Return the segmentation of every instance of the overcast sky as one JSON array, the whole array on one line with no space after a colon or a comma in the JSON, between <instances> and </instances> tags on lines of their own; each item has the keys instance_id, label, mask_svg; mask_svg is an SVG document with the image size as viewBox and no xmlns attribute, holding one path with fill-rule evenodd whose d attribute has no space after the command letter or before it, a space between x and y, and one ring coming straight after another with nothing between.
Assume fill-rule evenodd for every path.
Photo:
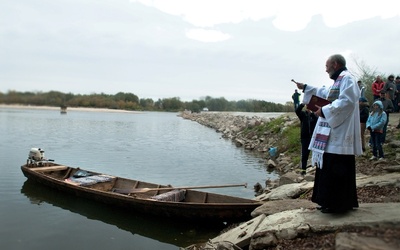
<instances>
[{"instance_id":1,"label":"overcast sky","mask_svg":"<svg viewBox=\"0 0 400 250\"><path fill-rule=\"evenodd\" d=\"M178 97L183 101L199 100L208 95L215 98L224 97L229 101L253 99L281 103L289 102L296 86L290 79L318 86L332 83L324 69L326 60L330 54L341 53L347 58L349 69L356 71L354 60L364 63L383 75L400 74L400 2L396 0L365 1L339 0L335 1L307 0L152 0L0 0L0 92L15 91L56 91L78 94L131 92L141 98L151 98L155 100L162 98Z\"/></svg>"}]
</instances>

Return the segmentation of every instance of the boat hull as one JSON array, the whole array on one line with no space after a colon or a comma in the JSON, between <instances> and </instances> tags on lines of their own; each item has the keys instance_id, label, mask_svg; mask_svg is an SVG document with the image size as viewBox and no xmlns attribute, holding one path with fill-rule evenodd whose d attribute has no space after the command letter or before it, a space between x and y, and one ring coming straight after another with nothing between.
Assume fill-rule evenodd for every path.
<instances>
[{"instance_id":1,"label":"boat hull","mask_svg":"<svg viewBox=\"0 0 400 250\"><path fill-rule=\"evenodd\" d=\"M33 167L28 164L22 166L21 169L24 175L31 180L57 190L70 193L77 196L120 207L129 211L163 217L202 221L207 220L232 222L235 221L242 221L251 218L250 213L261 204L257 201L230 196L222 195L194 190L186 190L186 196L185 200L177 202L173 201L165 201L153 200L153 196L167 191L156 192L154 191L143 194L125 194L114 192L116 188L128 188L134 186L137 188L147 188L168 187L160 185L117 177L113 177L112 181L85 186L73 184L67 181L73 174L80 170L79 168L72 168L52 163L51 167L42 167L39 172L37 167ZM91 174L99 174L97 173L91 172Z\"/></svg>"}]
</instances>

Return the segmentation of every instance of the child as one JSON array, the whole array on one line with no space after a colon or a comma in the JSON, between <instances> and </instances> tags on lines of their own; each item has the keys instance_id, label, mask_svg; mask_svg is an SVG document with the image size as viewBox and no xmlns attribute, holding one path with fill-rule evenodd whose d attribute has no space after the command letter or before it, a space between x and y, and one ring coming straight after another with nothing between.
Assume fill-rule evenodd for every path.
<instances>
[{"instance_id":1,"label":"child","mask_svg":"<svg viewBox=\"0 0 400 250\"><path fill-rule=\"evenodd\" d=\"M373 148L373 156L369 159L374 160L378 158L380 160L384 159L384 155L382 146L384 125L386 124L387 116L385 112L383 110L383 106L382 101L378 100L373 103L371 115L368 118L366 125L371 134L371 141Z\"/></svg>"},{"instance_id":2,"label":"child","mask_svg":"<svg viewBox=\"0 0 400 250\"><path fill-rule=\"evenodd\" d=\"M362 148L363 152L366 150L365 145L366 144L365 139L366 122L367 122L369 115L369 106L368 101L365 97L361 97L359 100L360 118L361 137L362 144Z\"/></svg>"}]
</instances>

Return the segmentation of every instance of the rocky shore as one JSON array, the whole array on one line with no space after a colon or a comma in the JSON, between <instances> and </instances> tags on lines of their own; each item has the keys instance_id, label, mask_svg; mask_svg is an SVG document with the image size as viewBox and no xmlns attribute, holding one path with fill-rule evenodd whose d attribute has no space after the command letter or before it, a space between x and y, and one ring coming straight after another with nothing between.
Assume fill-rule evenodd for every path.
<instances>
[{"instance_id":1,"label":"rocky shore","mask_svg":"<svg viewBox=\"0 0 400 250\"><path fill-rule=\"evenodd\" d=\"M265 159L265 163L267 167L274 168L281 172L285 173L296 167L292 163L289 155L285 156L287 153L288 145L286 145L286 140L282 137L282 133L289 128L294 126L298 126L299 122L295 113L288 113L284 114L278 113L276 115L272 114L268 116L256 115L249 116L244 113L214 112L206 112L198 113L184 112L180 114L182 118L191 120L208 127L215 129L216 133L221 133L222 138L230 139L238 147L242 147L252 152ZM270 148L278 150L271 155ZM298 153L296 158L300 159ZM298 144L300 142L298 137Z\"/></svg>"},{"instance_id":2,"label":"rocky shore","mask_svg":"<svg viewBox=\"0 0 400 250\"><path fill-rule=\"evenodd\" d=\"M232 226L218 236L201 245L190 246L184 249L310 249L400 249L400 130L396 128L400 115L396 113L391 115L384 151L386 156L384 161L370 161L371 153L369 149L362 156L357 156L357 187L360 205L359 209L339 216L322 214L310 200L313 184L315 167L309 167L305 176L299 174L298 158L299 152L291 150L287 145L288 135L284 132L299 126L299 122L294 112L270 117L240 115L227 113L213 112L194 113L182 112L182 118L191 120L216 130L223 137L231 140L238 146L257 153L265 162L265 168L274 168L281 174L278 180L255 184L255 199L264 201L264 204L252 212L253 220ZM271 153L271 148L275 148L277 152Z\"/></svg>"}]
</instances>

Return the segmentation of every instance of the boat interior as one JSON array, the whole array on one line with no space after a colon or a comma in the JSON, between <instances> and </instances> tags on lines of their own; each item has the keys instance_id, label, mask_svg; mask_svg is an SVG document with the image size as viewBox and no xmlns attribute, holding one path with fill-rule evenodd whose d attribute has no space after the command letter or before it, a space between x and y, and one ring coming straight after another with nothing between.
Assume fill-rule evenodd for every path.
<instances>
[{"instance_id":1,"label":"boat interior","mask_svg":"<svg viewBox=\"0 0 400 250\"><path fill-rule=\"evenodd\" d=\"M167 185L162 185L124 178L83 170L79 168L74 168L53 163L48 163L39 165L27 163L25 166L33 171L47 176L57 180L65 182L69 184L97 190L140 199L151 199L159 201L201 203L253 203L253 201L238 197L227 196L219 194L198 191L191 189L177 189Z\"/></svg>"}]
</instances>

